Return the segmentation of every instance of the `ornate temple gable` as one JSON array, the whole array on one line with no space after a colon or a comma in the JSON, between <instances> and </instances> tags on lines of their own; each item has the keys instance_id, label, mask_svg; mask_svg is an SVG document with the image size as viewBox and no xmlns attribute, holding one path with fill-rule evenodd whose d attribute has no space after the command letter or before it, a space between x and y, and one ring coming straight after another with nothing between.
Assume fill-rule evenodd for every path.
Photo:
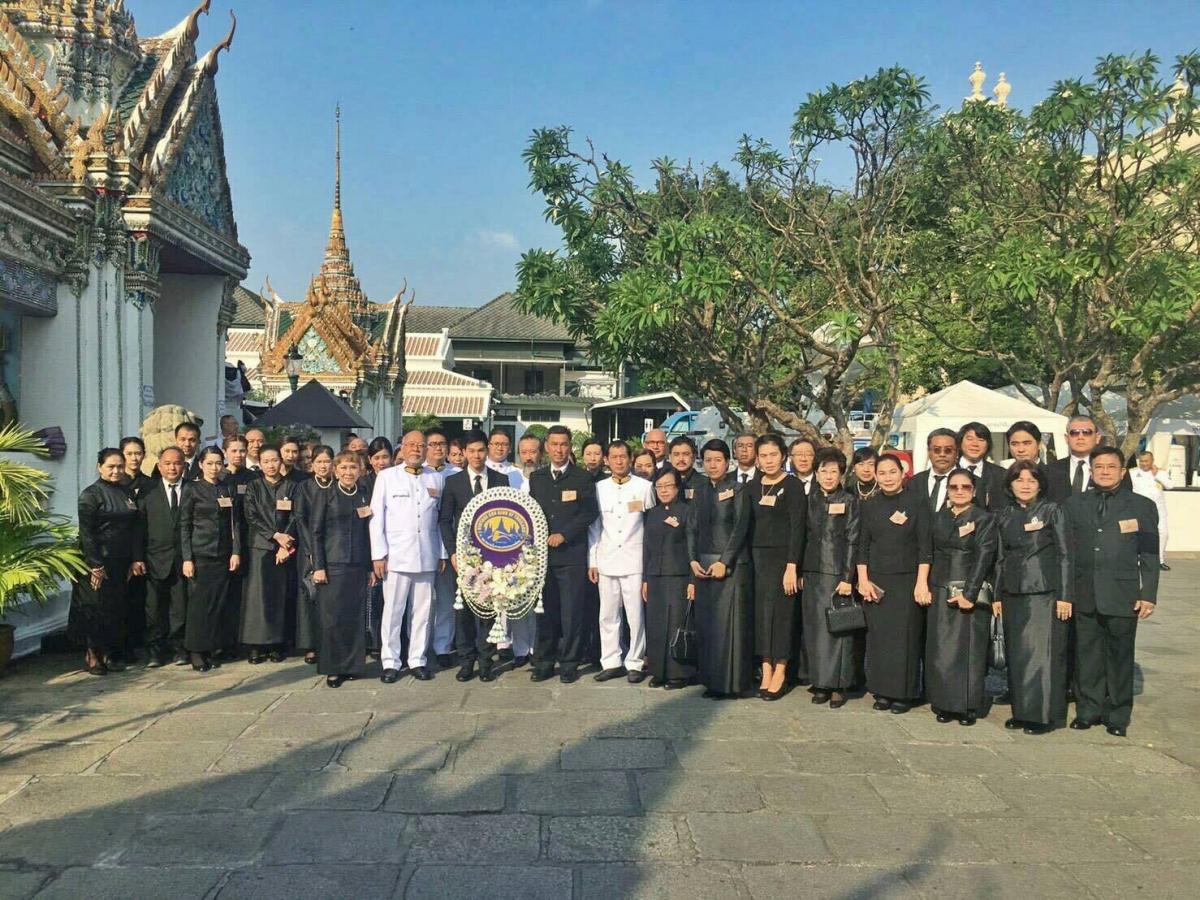
<instances>
[{"instance_id":1,"label":"ornate temple gable","mask_svg":"<svg viewBox=\"0 0 1200 900\"><path fill-rule=\"evenodd\" d=\"M337 360L330 352L325 343L314 328L310 327L301 337L297 344L298 351L303 357L303 372L311 374L335 373L339 374L343 371Z\"/></svg>"},{"instance_id":2,"label":"ornate temple gable","mask_svg":"<svg viewBox=\"0 0 1200 900\"><path fill-rule=\"evenodd\" d=\"M276 297L276 307L267 325L289 313L292 318L291 324L264 353L262 360L262 371L268 374L278 374L284 372L284 358L294 344L298 347L311 328L315 331L342 373L353 374L358 372L369 359L370 345L367 335L353 322L348 309L328 301L319 294L314 295L310 289L310 296L303 304L285 304Z\"/></svg>"},{"instance_id":3,"label":"ornate temple gable","mask_svg":"<svg viewBox=\"0 0 1200 900\"><path fill-rule=\"evenodd\" d=\"M194 216L213 230L236 240L237 232L232 206L231 194L225 170L223 137L215 91L210 82L198 102L183 138L172 152L173 156L158 193L161 197Z\"/></svg>"}]
</instances>

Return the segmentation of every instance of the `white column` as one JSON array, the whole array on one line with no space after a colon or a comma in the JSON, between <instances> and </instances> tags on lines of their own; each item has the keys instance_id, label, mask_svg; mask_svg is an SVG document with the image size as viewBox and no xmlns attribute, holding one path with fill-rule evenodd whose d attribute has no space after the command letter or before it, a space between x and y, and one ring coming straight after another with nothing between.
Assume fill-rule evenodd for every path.
<instances>
[{"instance_id":1,"label":"white column","mask_svg":"<svg viewBox=\"0 0 1200 900\"><path fill-rule=\"evenodd\" d=\"M161 279L161 293L156 305L154 320L154 355L153 378L156 405L177 404L189 409L204 420L204 434L214 433L218 422L218 404L223 395L224 353L223 335L217 325L225 276L163 275Z\"/></svg>"}]
</instances>

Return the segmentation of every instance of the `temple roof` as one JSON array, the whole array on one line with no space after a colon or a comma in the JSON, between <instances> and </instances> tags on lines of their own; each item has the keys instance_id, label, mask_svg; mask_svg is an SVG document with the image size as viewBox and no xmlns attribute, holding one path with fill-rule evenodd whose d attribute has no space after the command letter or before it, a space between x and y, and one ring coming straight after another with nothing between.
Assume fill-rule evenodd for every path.
<instances>
[{"instance_id":1,"label":"temple roof","mask_svg":"<svg viewBox=\"0 0 1200 900\"><path fill-rule=\"evenodd\" d=\"M234 301L236 306L230 326L236 328L240 327L244 328L261 327L265 325L266 317L266 302L262 297L239 285L234 290Z\"/></svg>"}]
</instances>

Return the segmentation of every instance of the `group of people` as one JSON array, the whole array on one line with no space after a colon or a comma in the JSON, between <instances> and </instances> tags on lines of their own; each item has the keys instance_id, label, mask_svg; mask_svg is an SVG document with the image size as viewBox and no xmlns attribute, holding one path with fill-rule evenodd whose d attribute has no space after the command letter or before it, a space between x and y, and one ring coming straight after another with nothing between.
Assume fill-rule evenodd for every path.
<instances>
[{"instance_id":1,"label":"group of people","mask_svg":"<svg viewBox=\"0 0 1200 900\"><path fill-rule=\"evenodd\" d=\"M496 680L498 651L531 668L531 680L575 682L584 666L597 665L596 681L626 680L671 690L699 682L707 697L779 699L794 685L809 685L813 703L839 708L862 686L874 697L874 709L902 715L927 699L939 722L970 726L987 711L984 687L994 617L1002 622L1013 716L1005 725L1036 735L1066 724L1069 689L1077 701L1073 729L1102 725L1124 736L1133 702L1133 651L1137 621L1153 614L1160 568L1158 508L1134 489L1120 452L1103 444L1095 422L1079 415L1067 427L1068 458L1040 463L1041 433L1031 422L1016 422L1004 436L1013 463L1006 469L987 460L993 436L980 422L928 435L929 469L912 475L897 454L860 449L849 463L841 450L770 434L709 441L698 451L691 439L650 431L637 453L624 441L585 443L576 462L569 428L553 426L544 441L526 434L514 449L506 431L471 431L452 441L438 428L404 434L399 446L351 437L340 451L287 439L272 447L256 429L201 449L198 428L183 423L151 476L141 472L144 449L136 437L98 454L99 479L80 496L80 541L92 572L76 586L70 629L87 645L86 668L97 675L120 668L144 642L152 666L174 661L203 671L246 646L250 663L284 659L288 646L304 651L332 687L364 674L367 651L379 653L383 683L395 683L405 668L419 681L458 662L457 680ZM542 614L509 622L511 647L489 644L490 623L455 605L458 525L471 497L496 486L524 489L546 514L549 538ZM676 644L694 631L698 650L681 654Z\"/></svg>"}]
</instances>

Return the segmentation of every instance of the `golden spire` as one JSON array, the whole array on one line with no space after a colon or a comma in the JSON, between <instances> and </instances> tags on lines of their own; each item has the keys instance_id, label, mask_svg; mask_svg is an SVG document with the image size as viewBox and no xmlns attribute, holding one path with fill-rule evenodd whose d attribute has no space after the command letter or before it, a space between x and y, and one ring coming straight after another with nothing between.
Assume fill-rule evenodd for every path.
<instances>
[{"instance_id":1,"label":"golden spire","mask_svg":"<svg viewBox=\"0 0 1200 900\"><path fill-rule=\"evenodd\" d=\"M331 228L326 254L326 262L335 260L349 264L349 258L345 235L341 209L340 136L340 103L335 108L335 189Z\"/></svg>"},{"instance_id":2,"label":"golden spire","mask_svg":"<svg viewBox=\"0 0 1200 900\"><path fill-rule=\"evenodd\" d=\"M335 191L334 206L335 210L340 210L340 103L335 106L335 121L336 143L335 168Z\"/></svg>"}]
</instances>

